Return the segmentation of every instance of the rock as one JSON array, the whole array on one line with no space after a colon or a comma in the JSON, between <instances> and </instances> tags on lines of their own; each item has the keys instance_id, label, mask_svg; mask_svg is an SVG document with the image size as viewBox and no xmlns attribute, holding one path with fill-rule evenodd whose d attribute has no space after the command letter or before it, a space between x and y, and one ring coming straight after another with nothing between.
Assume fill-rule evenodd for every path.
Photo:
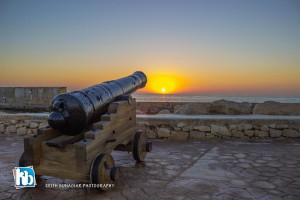
<instances>
[{"instance_id":1,"label":"rock","mask_svg":"<svg viewBox=\"0 0 300 200\"><path fill-rule=\"evenodd\" d=\"M248 130L252 128L252 125L248 124L240 124L239 123L238 128L239 131Z\"/></svg>"},{"instance_id":2,"label":"rock","mask_svg":"<svg viewBox=\"0 0 300 200\"><path fill-rule=\"evenodd\" d=\"M300 137L300 133L298 131L291 129L284 129L283 132L282 136L283 135L285 137L292 137L293 138Z\"/></svg>"},{"instance_id":3,"label":"rock","mask_svg":"<svg viewBox=\"0 0 300 200\"><path fill-rule=\"evenodd\" d=\"M246 130L245 129L244 134L250 137L253 137L254 133L254 131L250 130Z\"/></svg>"},{"instance_id":4,"label":"rock","mask_svg":"<svg viewBox=\"0 0 300 200\"><path fill-rule=\"evenodd\" d=\"M171 112L169 110L165 109L164 109L158 112L160 113L157 114L171 114Z\"/></svg>"},{"instance_id":5,"label":"rock","mask_svg":"<svg viewBox=\"0 0 300 200\"><path fill-rule=\"evenodd\" d=\"M182 129L178 127L173 127L173 130L178 131L180 131Z\"/></svg>"},{"instance_id":6,"label":"rock","mask_svg":"<svg viewBox=\"0 0 300 200\"><path fill-rule=\"evenodd\" d=\"M233 101L229 101L222 99L223 100L218 100L211 103L210 112L212 114L251 114L251 104L249 103L243 102L245 103L238 103Z\"/></svg>"},{"instance_id":7,"label":"rock","mask_svg":"<svg viewBox=\"0 0 300 200\"><path fill-rule=\"evenodd\" d=\"M234 130L237 130L237 127L239 126L235 125L229 125L229 130L230 132Z\"/></svg>"},{"instance_id":8,"label":"rock","mask_svg":"<svg viewBox=\"0 0 300 200\"><path fill-rule=\"evenodd\" d=\"M232 136L236 138L244 138L245 137L243 132L241 131L237 131L233 133Z\"/></svg>"},{"instance_id":9,"label":"rock","mask_svg":"<svg viewBox=\"0 0 300 200\"><path fill-rule=\"evenodd\" d=\"M209 126L196 126L192 129L197 130L201 132L210 132L210 130L211 130Z\"/></svg>"},{"instance_id":10,"label":"rock","mask_svg":"<svg viewBox=\"0 0 300 200\"><path fill-rule=\"evenodd\" d=\"M145 126L145 127L149 126L149 122L137 122L138 126Z\"/></svg>"},{"instance_id":11,"label":"rock","mask_svg":"<svg viewBox=\"0 0 300 200\"><path fill-rule=\"evenodd\" d=\"M5 125L4 124L0 124L0 133L4 133L5 131Z\"/></svg>"},{"instance_id":12,"label":"rock","mask_svg":"<svg viewBox=\"0 0 300 200\"><path fill-rule=\"evenodd\" d=\"M149 129L147 129L146 134L147 132L147 137L151 139L153 139L157 138L157 133Z\"/></svg>"},{"instance_id":13,"label":"rock","mask_svg":"<svg viewBox=\"0 0 300 200\"><path fill-rule=\"evenodd\" d=\"M22 128L18 128L17 131L17 135L21 136L26 135L27 129L26 131L26 127L20 127Z\"/></svg>"},{"instance_id":14,"label":"rock","mask_svg":"<svg viewBox=\"0 0 300 200\"><path fill-rule=\"evenodd\" d=\"M177 124L178 129L179 128L183 128L185 125L186 127L185 123L181 122Z\"/></svg>"},{"instance_id":15,"label":"rock","mask_svg":"<svg viewBox=\"0 0 300 200\"><path fill-rule=\"evenodd\" d=\"M282 134L282 130L272 129L271 127L270 132L270 137L275 138L280 137Z\"/></svg>"},{"instance_id":16,"label":"rock","mask_svg":"<svg viewBox=\"0 0 300 200\"><path fill-rule=\"evenodd\" d=\"M48 123L46 122L41 122L38 127L39 128L43 128L48 126Z\"/></svg>"},{"instance_id":17,"label":"rock","mask_svg":"<svg viewBox=\"0 0 300 200\"><path fill-rule=\"evenodd\" d=\"M198 103L187 103L183 105L178 105L174 107L174 114L192 115L207 114L209 114L209 111L210 103L202 103L196 102Z\"/></svg>"},{"instance_id":18,"label":"rock","mask_svg":"<svg viewBox=\"0 0 300 200\"><path fill-rule=\"evenodd\" d=\"M191 126L186 126L182 128L182 131L189 131L193 130L193 127Z\"/></svg>"},{"instance_id":19,"label":"rock","mask_svg":"<svg viewBox=\"0 0 300 200\"><path fill-rule=\"evenodd\" d=\"M267 101L263 103L259 103L255 105L253 110L253 114L257 114L274 115L300 115L300 103L280 103L272 101Z\"/></svg>"},{"instance_id":20,"label":"rock","mask_svg":"<svg viewBox=\"0 0 300 200\"><path fill-rule=\"evenodd\" d=\"M287 129L290 127L288 125L284 124L270 124L269 127L275 129Z\"/></svg>"},{"instance_id":21,"label":"rock","mask_svg":"<svg viewBox=\"0 0 300 200\"><path fill-rule=\"evenodd\" d=\"M16 133L16 126L14 125L10 125L6 127L6 131L4 131L8 134L14 133L12 134Z\"/></svg>"},{"instance_id":22,"label":"rock","mask_svg":"<svg viewBox=\"0 0 300 200\"><path fill-rule=\"evenodd\" d=\"M207 139L211 139L216 138L216 136L210 133L206 133L206 137Z\"/></svg>"},{"instance_id":23,"label":"rock","mask_svg":"<svg viewBox=\"0 0 300 200\"><path fill-rule=\"evenodd\" d=\"M11 125L12 124L16 124L18 122L15 120L10 120Z\"/></svg>"},{"instance_id":24,"label":"rock","mask_svg":"<svg viewBox=\"0 0 300 200\"><path fill-rule=\"evenodd\" d=\"M39 124L35 122L30 122L30 129L33 129L38 128Z\"/></svg>"},{"instance_id":25,"label":"rock","mask_svg":"<svg viewBox=\"0 0 300 200\"><path fill-rule=\"evenodd\" d=\"M17 125L16 123L16 128L24 127L25 125L25 123L18 123Z\"/></svg>"},{"instance_id":26,"label":"rock","mask_svg":"<svg viewBox=\"0 0 300 200\"><path fill-rule=\"evenodd\" d=\"M190 131L189 139L204 139L205 137L205 132L195 131Z\"/></svg>"},{"instance_id":27,"label":"rock","mask_svg":"<svg viewBox=\"0 0 300 200\"><path fill-rule=\"evenodd\" d=\"M32 131L34 135L37 134L37 129L32 129Z\"/></svg>"},{"instance_id":28,"label":"rock","mask_svg":"<svg viewBox=\"0 0 300 200\"><path fill-rule=\"evenodd\" d=\"M33 135L34 134L32 130L30 129L26 131L28 132L25 134L29 135Z\"/></svg>"},{"instance_id":29,"label":"rock","mask_svg":"<svg viewBox=\"0 0 300 200\"><path fill-rule=\"evenodd\" d=\"M171 134L171 139L178 140L184 140L188 139L189 134L188 132L176 131L172 131Z\"/></svg>"},{"instance_id":30,"label":"rock","mask_svg":"<svg viewBox=\"0 0 300 200\"><path fill-rule=\"evenodd\" d=\"M260 129L262 131L269 131L269 127L266 125L262 125Z\"/></svg>"},{"instance_id":31,"label":"rock","mask_svg":"<svg viewBox=\"0 0 300 200\"><path fill-rule=\"evenodd\" d=\"M268 137L268 132L267 131L263 131L255 130L255 136L263 138L264 137Z\"/></svg>"},{"instance_id":32,"label":"rock","mask_svg":"<svg viewBox=\"0 0 300 200\"><path fill-rule=\"evenodd\" d=\"M158 138L170 138L170 135L171 131L167 128L159 128L157 131Z\"/></svg>"},{"instance_id":33,"label":"rock","mask_svg":"<svg viewBox=\"0 0 300 200\"><path fill-rule=\"evenodd\" d=\"M231 134L227 128L223 126L215 125L211 125L211 133L214 135L229 136L231 136Z\"/></svg>"},{"instance_id":34,"label":"rock","mask_svg":"<svg viewBox=\"0 0 300 200\"><path fill-rule=\"evenodd\" d=\"M139 115L145 115L145 113L139 110L136 110L136 114Z\"/></svg>"}]
</instances>

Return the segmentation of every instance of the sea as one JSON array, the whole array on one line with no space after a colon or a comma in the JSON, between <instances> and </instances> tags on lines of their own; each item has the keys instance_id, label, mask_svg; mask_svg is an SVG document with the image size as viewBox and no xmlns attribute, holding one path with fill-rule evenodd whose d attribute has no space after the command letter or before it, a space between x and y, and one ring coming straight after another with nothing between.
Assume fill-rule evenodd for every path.
<instances>
[{"instance_id":1,"label":"sea","mask_svg":"<svg viewBox=\"0 0 300 200\"><path fill-rule=\"evenodd\" d=\"M266 101L273 101L283 103L300 103L300 95L298 96L263 96L231 95L214 95L192 94L143 94L135 93L131 96L135 97L137 102L212 102L218 100L224 99L225 100L239 102L261 103L262 103Z\"/></svg>"}]
</instances>

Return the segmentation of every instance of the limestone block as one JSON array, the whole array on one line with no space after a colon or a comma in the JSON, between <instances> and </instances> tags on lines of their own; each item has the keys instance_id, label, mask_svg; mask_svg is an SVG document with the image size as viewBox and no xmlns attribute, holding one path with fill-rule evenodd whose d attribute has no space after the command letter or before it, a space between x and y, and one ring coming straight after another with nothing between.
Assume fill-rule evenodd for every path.
<instances>
[{"instance_id":1,"label":"limestone block","mask_svg":"<svg viewBox=\"0 0 300 200\"><path fill-rule=\"evenodd\" d=\"M270 124L269 127L275 129L287 129L290 127L288 125L284 124Z\"/></svg>"},{"instance_id":2,"label":"limestone block","mask_svg":"<svg viewBox=\"0 0 300 200\"><path fill-rule=\"evenodd\" d=\"M231 131L235 130L236 131L238 126L236 125L229 125L229 131Z\"/></svg>"},{"instance_id":3,"label":"limestone block","mask_svg":"<svg viewBox=\"0 0 300 200\"><path fill-rule=\"evenodd\" d=\"M252 107L251 103L245 103L247 102L242 103L238 103L233 101L229 101L222 99L223 100L218 100L211 103L210 112L210 113L215 114L250 114L251 112L251 107Z\"/></svg>"},{"instance_id":4,"label":"limestone block","mask_svg":"<svg viewBox=\"0 0 300 200\"><path fill-rule=\"evenodd\" d=\"M11 125L12 124L16 124L17 122L17 120L10 120Z\"/></svg>"},{"instance_id":5,"label":"limestone block","mask_svg":"<svg viewBox=\"0 0 300 200\"><path fill-rule=\"evenodd\" d=\"M300 137L300 133L298 131L291 129L284 129L283 132L283 136L286 137L292 137L293 138Z\"/></svg>"},{"instance_id":6,"label":"limestone block","mask_svg":"<svg viewBox=\"0 0 300 200\"><path fill-rule=\"evenodd\" d=\"M178 127L173 127L173 130L178 131L180 131L182 129Z\"/></svg>"},{"instance_id":7,"label":"limestone block","mask_svg":"<svg viewBox=\"0 0 300 200\"><path fill-rule=\"evenodd\" d=\"M157 134L159 138L170 138L170 135L171 131L167 128L160 128L157 130Z\"/></svg>"},{"instance_id":8,"label":"limestone block","mask_svg":"<svg viewBox=\"0 0 300 200\"><path fill-rule=\"evenodd\" d=\"M189 138L192 139L204 139L205 137L205 132L195 131L190 131L190 133Z\"/></svg>"},{"instance_id":9,"label":"limestone block","mask_svg":"<svg viewBox=\"0 0 300 200\"><path fill-rule=\"evenodd\" d=\"M157 114L171 114L171 113L168 109L164 109L158 112L160 113Z\"/></svg>"},{"instance_id":10,"label":"limestone block","mask_svg":"<svg viewBox=\"0 0 300 200\"><path fill-rule=\"evenodd\" d=\"M210 104L211 103L200 103L196 102L198 103L187 103L183 105L178 105L174 107L174 113L176 114L193 115L205 114L209 114Z\"/></svg>"},{"instance_id":11,"label":"limestone block","mask_svg":"<svg viewBox=\"0 0 300 200\"><path fill-rule=\"evenodd\" d=\"M265 102L256 104L253 110L253 114L257 114L274 115L299 115L300 113L300 104L298 103L280 103L272 101L267 101Z\"/></svg>"},{"instance_id":12,"label":"limestone block","mask_svg":"<svg viewBox=\"0 0 300 200\"><path fill-rule=\"evenodd\" d=\"M147 137L151 139L153 139L157 138L157 133L149 129L147 129L146 134L147 132Z\"/></svg>"},{"instance_id":13,"label":"limestone block","mask_svg":"<svg viewBox=\"0 0 300 200\"><path fill-rule=\"evenodd\" d=\"M172 131L171 134L171 139L178 140L184 140L188 139L189 134L188 132L178 131Z\"/></svg>"},{"instance_id":14,"label":"limestone block","mask_svg":"<svg viewBox=\"0 0 300 200\"><path fill-rule=\"evenodd\" d=\"M6 133L9 134L14 133L12 134L16 133L16 126L14 125L10 125L6 127Z\"/></svg>"},{"instance_id":15,"label":"limestone block","mask_svg":"<svg viewBox=\"0 0 300 200\"><path fill-rule=\"evenodd\" d=\"M195 125L194 130L197 130L201 132L210 132L211 130L209 126L196 126Z\"/></svg>"},{"instance_id":16,"label":"limestone block","mask_svg":"<svg viewBox=\"0 0 300 200\"><path fill-rule=\"evenodd\" d=\"M211 125L211 133L214 135L229 136L231 136L231 134L228 129L224 126L215 125Z\"/></svg>"},{"instance_id":17,"label":"limestone block","mask_svg":"<svg viewBox=\"0 0 300 200\"><path fill-rule=\"evenodd\" d=\"M182 122L178 123L177 126L179 128L184 128L182 127L186 126L186 124Z\"/></svg>"},{"instance_id":18,"label":"limestone block","mask_svg":"<svg viewBox=\"0 0 300 200\"><path fill-rule=\"evenodd\" d=\"M38 128L39 124L36 122L30 122L30 128L33 129Z\"/></svg>"},{"instance_id":19,"label":"limestone block","mask_svg":"<svg viewBox=\"0 0 300 200\"><path fill-rule=\"evenodd\" d=\"M248 130L252 128L252 125L248 124L240 124L239 123L238 128L239 131Z\"/></svg>"},{"instance_id":20,"label":"limestone block","mask_svg":"<svg viewBox=\"0 0 300 200\"><path fill-rule=\"evenodd\" d=\"M26 127L20 127L22 128L18 128L17 131L17 135L21 136L26 135Z\"/></svg>"},{"instance_id":21,"label":"limestone block","mask_svg":"<svg viewBox=\"0 0 300 200\"><path fill-rule=\"evenodd\" d=\"M241 131L237 131L233 133L232 136L236 138L244 138L245 136L243 132Z\"/></svg>"},{"instance_id":22,"label":"limestone block","mask_svg":"<svg viewBox=\"0 0 300 200\"><path fill-rule=\"evenodd\" d=\"M0 124L0 133L4 133L5 131L5 125L4 124Z\"/></svg>"},{"instance_id":23,"label":"limestone block","mask_svg":"<svg viewBox=\"0 0 300 200\"><path fill-rule=\"evenodd\" d=\"M260 129L262 131L269 131L269 127L266 125L262 125Z\"/></svg>"},{"instance_id":24,"label":"limestone block","mask_svg":"<svg viewBox=\"0 0 300 200\"><path fill-rule=\"evenodd\" d=\"M28 129L26 134L29 135L33 135L34 134L32 130L30 129Z\"/></svg>"},{"instance_id":25,"label":"limestone block","mask_svg":"<svg viewBox=\"0 0 300 200\"><path fill-rule=\"evenodd\" d=\"M244 131L244 134L250 137L253 137L254 133L255 132L251 130L248 130Z\"/></svg>"},{"instance_id":26,"label":"limestone block","mask_svg":"<svg viewBox=\"0 0 300 200\"><path fill-rule=\"evenodd\" d=\"M264 137L268 137L268 133L269 134L267 131L263 131L255 130L255 136L263 138Z\"/></svg>"},{"instance_id":27,"label":"limestone block","mask_svg":"<svg viewBox=\"0 0 300 200\"><path fill-rule=\"evenodd\" d=\"M207 135L205 136L207 139L211 139L216 138L216 136L210 133L204 133Z\"/></svg>"},{"instance_id":28,"label":"limestone block","mask_svg":"<svg viewBox=\"0 0 300 200\"><path fill-rule=\"evenodd\" d=\"M193 127L191 126L186 126L182 128L182 131L189 131L193 130Z\"/></svg>"},{"instance_id":29,"label":"limestone block","mask_svg":"<svg viewBox=\"0 0 300 200\"><path fill-rule=\"evenodd\" d=\"M270 137L275 138L280 137L282 134L282 130L274 129L271 128L270 131Z\"/></svg>"}]
</instances>

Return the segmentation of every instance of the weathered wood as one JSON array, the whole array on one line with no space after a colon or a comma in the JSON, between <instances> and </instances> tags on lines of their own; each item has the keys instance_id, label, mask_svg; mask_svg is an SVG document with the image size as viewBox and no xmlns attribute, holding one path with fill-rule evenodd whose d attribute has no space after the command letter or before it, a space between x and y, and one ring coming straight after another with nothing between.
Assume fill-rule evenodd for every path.
<instances>
[{"instance_id":1,"label":"weathered wood","mask_svg":"<svg viewBox=\"0 0 300 200\"><path fill-rule=\"evenodd\" d=\"M58 137L52 139L48 141L46 141L46 144L51 147L57 147L62 148L66 146L67 144L71 144L81 140L84 138L84 133L80 133L80 134L73 136L66 135L62 135Z\"/></svg>"},{"instance_id":2,"label":"weathered wood","mask_svg":"<svg viewBox=\"0 0 300 200\"><path fill-rule=\"evenodd\" d=\"M90 177L90 171L91 165L96 156L102 153L110 154L119 144L127 145L132 140L136 130L136 104L134 99L131 101L125 100L113 102L109 105L108 112L101 117L101 121L94 123L89 129L91 130L76 136L67 136L51 129L39 130L35 139L28 139L24 144L25 148L35 162L34 167L37 174L53 176L61 178L75 179L82 181L89 181Z\"/></svg>"}]
</instances>

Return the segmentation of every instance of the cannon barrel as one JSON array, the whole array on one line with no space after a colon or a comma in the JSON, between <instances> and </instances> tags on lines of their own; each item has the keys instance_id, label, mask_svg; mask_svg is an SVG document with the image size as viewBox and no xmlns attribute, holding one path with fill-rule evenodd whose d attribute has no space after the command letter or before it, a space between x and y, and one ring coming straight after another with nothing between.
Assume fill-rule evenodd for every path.
<instances>
[{"instance_id":1,"label":"cannon barrel","mask_svg":"<svg viewBox=\"0 0 300 200\"><path fill-rule=\"evenodd\" d=\"M69 93L65 93L58 95L52 99L51 106L51 111L48 117L48 122L50 127L54 129L61 130L65 134L70 135L74 135L78 134L84 130L87 126L100 118L104 114L107 112L108 106L112 101L116 100L124 95L128 95L139 89L144 87L147 82L147 77L143 72L137 71L131 75L126 77L115 80L104 82L100 84L89 87L79 91L74 91Z\"/></svg>"}]
</instances>

